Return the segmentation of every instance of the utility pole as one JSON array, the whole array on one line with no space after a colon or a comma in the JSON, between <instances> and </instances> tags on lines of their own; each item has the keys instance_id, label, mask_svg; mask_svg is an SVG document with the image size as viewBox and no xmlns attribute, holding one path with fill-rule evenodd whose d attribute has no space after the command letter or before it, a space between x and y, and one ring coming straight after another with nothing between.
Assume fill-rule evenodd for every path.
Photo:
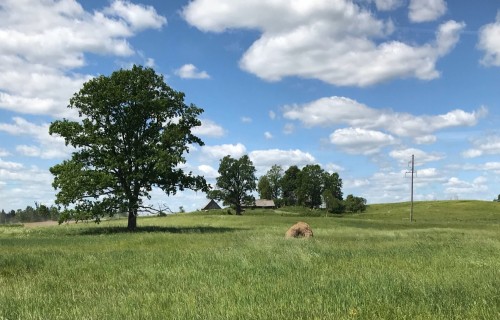
<instances>
[{"instance_id":1,"label":"utility pole","mask_svg":"<svg viewBox=\"0 0 500 320\"><path fill-rule=\"evenodd\" d=\"M414 167L414 156L413 154L411 160L408 165L410 167L411 164L411 171L407 171L406 173L411 173L411 199L410 218L410 222L413 222L413 202L414 202L413 198L414 192L414 174L416 173Z\"/></svg>"}]
</instances>

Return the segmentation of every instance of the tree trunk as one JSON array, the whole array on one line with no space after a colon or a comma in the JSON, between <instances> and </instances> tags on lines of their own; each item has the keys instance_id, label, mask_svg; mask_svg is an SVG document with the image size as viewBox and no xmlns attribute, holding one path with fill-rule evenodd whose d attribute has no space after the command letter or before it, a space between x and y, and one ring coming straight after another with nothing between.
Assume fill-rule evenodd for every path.
<instances>
[{"instance_id":1,"label":"tree trunk","mask_svg":"<svg viewBox=\"0 0 500 320\"><path fill-rule=\"evenodd\" d=\"M240 204L237 204L236 207L236 215L242 215L241 212L242 212L242 208Z\"/></svg>"},{"instance_id":2,"label":"tree trunk","mask_svg":"<svg viewBox=\"0 0 500 320\"><path fill-rule=\"evenodd\" d=\"M128 227L127 225L128 230L135 230L137 227L137 209L131 209L133 208L129 209L128 220Z\"/></svg>"}]
</instances>

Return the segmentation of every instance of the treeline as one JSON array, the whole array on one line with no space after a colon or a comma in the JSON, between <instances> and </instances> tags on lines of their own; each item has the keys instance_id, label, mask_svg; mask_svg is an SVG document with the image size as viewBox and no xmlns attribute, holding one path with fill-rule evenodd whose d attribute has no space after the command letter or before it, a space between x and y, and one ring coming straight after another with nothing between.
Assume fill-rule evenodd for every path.
<instances>
[{"instance_id":1,"label":"treeline","mask_svg":"<svg viewBox=\"0 0 500 320\"><path fill-rule=\"evenodd\" d=\"M366 199L349 194L344 200L342 189L343 182L338 173L330 173L326 171L317 164L313 165L307 165L301 169L296 166L291 166L285 172L280 165L275 165L264 175L259 178L257 188L260 198L265 199L273 199L275 203L278 207L285 206L302 206L310 208L325 208L331 213L340 213L349 212L351 213L362 212L366 210Z\"/></svg>"},{"instance_id":2,"label":"treeline","mask_svg":"<svg viewBox=\"0 0 500 320\"><path fill-rule=\"evenodd\" d=\"M51 220L58 221L61 214L60 210L55 206L48 206L35 202L35 207L28 206L24 209L13 210L6 212L3 208L0 212L0 224L20 223L31 222L38 222L47 221Z\"/></svg>"},{"instance_id":3,"label":"treeline","mask_svg":"<svg viewBox=\"0 0 500 320\"><path fill-rule=\"evenodd\" d=\"M331 213L340 213L349 212L353 213L366 211L366 199L349 194L344 200L342 189L342 180L337 172L331 173L325 171L319 164L307 165L301 169L297 166L291 166L285 172L280 165L273 165L266 174L257 179L255 175L256 169L247 154L236 160L229 155L220 160L219 169L215 187L207 193L207 198L222 201L224 205L229 205L235 209L237 214L241 214L243 206L255 204L255 200L252 194L256 189L261 199L272 199L277 207L288 206L302 206L310 208L324 208Z\"/></svg>"}]
</instances>

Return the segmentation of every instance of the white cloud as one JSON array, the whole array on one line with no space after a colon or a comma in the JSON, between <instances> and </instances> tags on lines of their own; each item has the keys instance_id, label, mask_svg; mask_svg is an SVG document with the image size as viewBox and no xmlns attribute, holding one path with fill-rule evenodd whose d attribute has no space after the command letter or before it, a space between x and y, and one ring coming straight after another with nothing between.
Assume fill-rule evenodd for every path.
<instances>
[{"instance_id":1,"label":"white cloud","mask_svg":"<svg viewBox=\"0 0 500 320\"><path fill-rule=\"evenodd\" d=\"M216 137L221 137L225 135L225 130L219 125L214 122L214 121L206 119L202 119L201 122L201 126L193 128L192 130L193 134L201 136Z\"/></svg>"},{"instance_id":2,"label":"white cloud","mask_svg":"<svg viewBox=\"0 0 500 320\"><path fill-rule=\"evenodd\" d=\"M235 144L226 144L211 146L203 146L201 149L202 153L211 158L216 159L221 159L226 156L229 155L234 158L239 158L245 154L246 154L246 147L240 143Z\"/></svg>"},{"instance_id":3,"label":"white cloud","mask_svg":"<svg viewBox=\"0 0 500 320\"><path fill-rule=\"evenodd\" d=\"M397 136L418 138L429 141L433 139L430 134L436 131L447 128L465 126L472 126L476 125L480 118L484 117L487 113L487 108L481 107L477 111L467 112L459 109L451 111L445 114L431 116L427 115L417 116L407 113L401 113L390 110L376 109L367 106L349 98L333 96L328 98L322 98L303 105L284 106L283 116L287 119L301 121L304 125L309 127L318 126L330 126L342 124L365 129L374 129L385 130Z\"/></svg>"},{"instance_id":4,"label":"white cloud","mask_svg":"<svg viewBox=\"0 0 500 320\"><path fill-rule=\"evenodd\" d=\"M54 190L51 185L53 178L51 174L46 170L42 170L34 166L30 167L26 167L21 164L13 162L5 162L0 159L0 179L4 187L0 195L0 199L3 209L17 209L26 207L27 203L33 205L34 200L50 206L53 203L55 196Z\"/></svg>"},{"instance_id":5,"label":"white cloud","mask_svg":"<svg viewBox=\"0 0 500 320\"><path fill-rule=\"evenodd\" d=\"M20 163L5 161L4 162L1 158L0 161L0 169L17 170L22 169L24 166Z\"/></svg>"},{"instance_id":6,"label":"white cloud","mask_svg":"<svg viewBox=\"0 0 500 320\"><path fill-rule=\"evenodd\" d=\"M378 10L383 11L388 11L393 10L403 5L403 1L401 0L375 0L375 3Z\"/></svg>"},{"instance_id":7,"label":"white cloud","mask_svg":"<svg viewBox=\"0 0 500 320\"><path fill-rule=\"evenodd\" d=\"M241 121L244 123L251 123L253 121L252 118L246 116L242 116L244 117L241 117Z\"/></svg>"},{"instance_id":8,"label":"white cloud","mask_svg":"<svg viewBox=\"0 0 500 320\"><path fill-rule=\"evenodd\" d=\"M486 25L481 28L479 32L479 37L478 48L486 53L485 54L481 61L481 63L487 66L500 66L500 10L497 14L495 22Z\"/></svg>"},{"instance_id":9,"label":"white cloud","mask_svg":"<svg viewBox=\"0 0 500 320\"><path fill-rule=\"evenodd\" d=\"M66 146L63 138L58 136L51 136L49 133L49 124L46 123L39 125L30 122L20 117L14 117L12 124L4 123L0 123L0 130L11 135L20 136L27 136L35 140L40 145L36 146L19 145L15 148L17 152L24 156L39 157L45 159L66 158L75 150L70 146Z\"/></svg>"},{"instance_id":10,"label":"white cloud","mask_svg":"<svg viewBox=\"0 0 500 320\"><path fill-rule=\"evenodd\" d=\"M128 1L114 0L109 7L104 10L104 13L121 18L128 23L129 26L135 31L140 31L151 28L158 29L168 22L166 18L157 14L155 9L151 6L147 6L134 4Z\"/></svg>"},{"instance_id":11,"label":"white cloud","mask_svg":"<svg viewBox=\"0 0 500 320\"><path fill-rule=\"evenodd\" d=\"M441 160L445 158L445 154L435 153L428 153L422 150L414 148L408 148L406 149L402 149L394 150L389 153L389 156L397 160L402 164L406 165L411 160L411 156L414 155L415 157L415 165L419 166L424 164L430 162Z\"/></svg>"},{"instance_id":12,"label":"white cloud","mask_svg":"<svg viewBox=\"0 0 500 320\"><path fill-rule=\"evenodd\" d=\"M418 23L423 22L433 21L445 14L447 10L447 6L445 0L411 0L409 7L409 17L410 21Z\"/></svg>"},{"instance_id":13,"label":"white cloud","mask_svg":"<svg viewBox=\"0 0 500 320\"><path fill-rule=\"evenodd\" d=\"M370 155L379 152L383 147L394 144L398 141L392 136L379 131L368 130L359 128L345 128L335 130L330 136L330 142L339 147L346 152L352 154L357 154Z\"/></svg>"},{"instance_id":14,"label":"white cloud","mask_svg":"<svg viewBox=\"0 0 500 320\"><path fill-rule=\"evenodd\" d=\"M11 152L9 152L6 150L2 148L0 148L0 157L4 157L12 155L9 153Z\"/></svg>"},{"instance_id":15,"label":"white cloud","mask_svg":"<svg viewBox=\"0 0 500 320\"><path fill-rule=\"evenodd\" d=\"M214 168L208 165L201 165L197 167L199 168L198 169L204 177L208 179L212 179L218 177L219 175L218 171Z\"/></svg>"},{"instance_id":16,"label":"white cloud","mask_svg":"<svg viewBox=\"0 0 500 320\"><path fill-rule=\"evenodd\" d=\"M322 0L293 2L282 0L273 1L259 0L249 2L226 0L196 0L190 2L183 10L183 15L187 22L203 31L222 32L233 28L256 29L263 33L261 37L251 45L240 60L240 68L269 81L277 81L290 76L319 79L328 83L341 86L367 86L393 79L410 77L426 80L434 79L439 76L436 66L437 60L453 49L465 24L453 21L449 21L440 26L436 33L435 40L419 46L388 39L394 29L393 21L377 19L373 13L350 1L344 0L332 1ZM283 19L276 19L277 15Z\"/></svg>"},{"instance_id":17,"label":"white cloud","mask_svg":"<svg viewBox=\"0 0 500 320\"><path fill-rule=\"evenodd\" d=\"M444 191L445 193L454 195L460 198L476 198L477 193L483 193L489 190L487 184L486 186L487 179L481 176L474 179L473 182L467 182L460 179L456 177L452 177L444 184L446 187Z\"/></svg>"},{"instance_id":18,"label":"white cloud","mask_svg":"<svg viewBox=\"0 0 500 320\"><path fill-rule=\"evenodd\" d=\"M462 156L466 158L473 158L481 156L485 154L490 155L495 155L500 154L500 135L488 135L490 136L482 137L477 139L471 140L474 147L463 152Z\"/></svg>"},{"instance_id":19,"label":"white cloud","mask_svg":"<svg viewBox=\"0 0 500 320\"><path fill-rule=\"evenodd\" d=\"M273 138L273 136L270 132L266 131L264 134L264 137L269 140Z\"/></svg>"},{"instance_id":20,"label":"white cloud","mask_svg":"<svg viewBox=\"0 0 500 320\"><path fill-rule=\"evenodd\" d=\"M199 71L197 67L192 64L186 64L181 67L175 71L175 74L184 79L209 79L210 75L205 71Z\"/></svg>"},{"instance_id":21,"label":"white cloud","mask_svg":"<svg viewBox=\"0 0 500 320\"><path fill-rule=\"evenodd\" d=\"M415 138L415 143L420 144L431 144L436 142L437 140L436 136L432 135L427 135L423 136L419 136Z\"/></svg>"},{"instance_id":22,"label":"white cloud","mask_svg":"<svg viewBox=\"0 0 500 320\"><path fill-rule=\"evenodd\" d=\"M256 150L251 152L249 156L255 166L259 166L270 167L275 164L279 165L283 167L288 167L293 165L302 166L315 163L315 159L310 153L299 150L298 149L292 150L268 149L270 150Z\"/></svg>"},{"instance_id":23,"label":"white cloud","mask_svg":"<svg viewBox=\"0 0 500 320\"><path fill-rule=\"evenodd\" d=\"M27 3L23 1L3 1L0 7L0 87L0 108L28 114L46 114L62 117L76 117L74 113L65 108L69 99L91 76L71 71L85 65L85 53L124 57L134 55L135 51L127 40L145 28L159 28L166 22L165 18L159 16L153 8L124 1L115 1L101 11L97 10L91 13L84 10L80 4L75 1L34 0Z\"/></svg>"},{"instance_id":24,"label":"white cloud","mask_svg":"<svg viewBox=\"0 0 500 320\"><path fill-rule=\"evenodd\" d=\"M341 166L333 163L329 163L325 165L326 171L327 171L331 173L336 172L340 172L345 170L346 169Z\"/></svg>"}]
</instances>

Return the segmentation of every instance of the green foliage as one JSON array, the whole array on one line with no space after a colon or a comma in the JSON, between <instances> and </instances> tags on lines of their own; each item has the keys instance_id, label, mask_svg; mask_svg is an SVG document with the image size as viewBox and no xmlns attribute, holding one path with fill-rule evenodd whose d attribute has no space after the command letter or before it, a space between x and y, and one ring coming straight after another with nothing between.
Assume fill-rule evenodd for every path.
<instances>
[{"instance_id":1,"label":"green foliage","mask_svg":"<svg viewBox=\"0 0 500 320\"><path fill-rule=\"evenodd\" d=\"M322 203L322 199L321 197L324 190L324 176L325 172L320 166L316 164L317 165L306 165L301 171L299 177L299 185L297 191L298 203L304 206L311 208L316 208L320 207Z\"/></svg>"},{"instance_id":2,"label":"green foliage","mask_svg":"<svg viewBox=\"0 0 500 320\"><path fill-rule=\"evenodd\" d=\"M68 107L77 111L82 121L57 120L50 125L50 133L62 136L68 144L77 148L70 159L49 169L54 176L53 186L58 190L56 202L66 207L73 206L74 210L64 215L64 219L77 219L83 214L85 218L97 219L105 215L111 216L125 207L129 218L128 229L135 229L138 210L153 208L144 206L142 198L149 198L153 187L157 187L170 195L186 188L197 190L207 190L207 185L203 177L184 172L179 165L185 162L184 154L188 152L191 144L203 145L202 141L191 133L191 129L201 124L197 117L204 111L193 105L187 106L184 102L184 94L173 90L165 83L162 76L155 73L153 69L135 66L130 70L118 70L110 76L99 76L85 83L82 89L73 96Z\"/></svg>"},{"instance_id":3,"label":"green foliage","mask_svg":"<svg viewBox=\"0 0 500 320\"><path fill-rule=\"evenodd\" d=\"M257 186L257 190L261 199L273 199L272 197L272 193L269 179L267 175L264 175L259 178Z\"/></svg>"},{"instance_id":4,"label":"green foliage","mask_svg":"<svg viewBox=\"0 0 500 320\"><path fill-rule=\"evenodd\" d=\"M344 201L335 197L330 190L325 190L322 195L325 203L326 210L331 213L338 214L340 214L344 212L346 208Z\"/></svg>"},{"instance_id":5,"label":"green foliage","mask_svg":"<svg viewBox=\"0 0 500 320\"><path fill-rule=\"evenodd\" d=\"M234 206L237 215L241 215L242 209L242 205L247 205L252 204L256 201L250 193L256 189L256 179L255 174L256 170L247 154L238 159L235 159L228 155L221 159L218 171L219 175L216 179L216 189L208 192L208 198L223 201L224 205L229 205Z\"/></svg>"},{"instance_id":6,"label":"green foliage","mask_svg":"<svg viewBox=\"0 0 500 320\"><path fill-rule=\"evenodd\" d=\"M289 167L285 172L281 180L282 197L284 201L284 205L289 206L295 206L298 202L297 190L299 186L300 180L300 174L301 170L295 165Z\"/></svg>"},{"instance_id":7,"label":"green foliage","mask_svg":"<svg viewBox=\"0 0 500 320\"><path fill-rule=\"evenodd\" d=\"M349 195L348 195L344 202L345 208L346 211L352 213L364 212L366 209L366 199L365 199L361 197L356 197L351 194Z\"/></svg>"}]
</instances>

